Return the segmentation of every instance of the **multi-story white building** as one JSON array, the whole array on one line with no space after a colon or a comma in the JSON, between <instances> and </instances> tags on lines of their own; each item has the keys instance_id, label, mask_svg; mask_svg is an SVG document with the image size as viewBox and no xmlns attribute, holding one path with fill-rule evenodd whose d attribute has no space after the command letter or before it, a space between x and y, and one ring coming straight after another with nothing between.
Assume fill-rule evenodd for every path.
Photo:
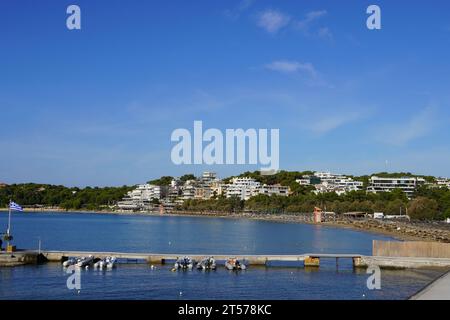
<instances>
[{"instance_id":1,"label":"multi-story white building","mask_svg":"<svg viewBox=\"0 0 450 320\"><path fill-rule=\"evenodd\" d=\"M450 189L450 179L446 178L440 178L436 180L436 182L437 186L441 188L446 187L449 189Z\"/></svg>"},{"instance_id":2,"label":"multi-story white building","mask_svg":"<svg viewBox=\"0 0 450 320\"><path fill-rule=\"evenodd\" d=\"M162 195L162 193L161 186L159 186L148 184L142 184L137 186L137 188L133 190L128 193L129 198L136 201L150 201L154 199L161 199Z\"/></svg>"},{"instance_id":3,"label":"multi-story white building","mask_svg":"<svg viewBox=\"0 0 450 320\"><path fill-rule=\"evenodd\" d=\"M217 180L217 176L216 173L212 172L203 172L202 177L201 176L200 180L202 184L210 185L212 182Z\"/></svg>"},{"instance_id":4,"label":"multi-story white building","mask_svg":"<svg viewBox=\"0 0 450 320\"><path fill-rule=\"evenodd\" d=\"M211 188L209 187L197 187L195 188L194 197L196 199L203 200L207 200L212 198L213 196L213 192Z\"/></svg>"},{"instance_id":5,"label":"multi-story white building","mask_svg":"<svg viewBox=\"0 0 450 320\"><path fill-rule=\"evenodd\" d=\"M361 181L356 181L351 178L345 177L337 179L334 181L334 185L339 189L345 190L347 192L354 191L358 191L363 189L363 182Z\"/></svg>"},{"instance_id":6,"label":"multi-story white building","mask_svg":"<svg viewBox=\"0 0 450 320\"><path fill-rule=\"evenodd\" d=\"M272 196L272 195L283 196L288 196L289 194L289 187L280 185L279 184L275 185L269 185L263 184L259 189L259 194L267 195Z\"/></svg>"},{"instance_id":7,"label":"multi-story white building","mask_svg":"<svg viewBox=\"0 0 450 320\"><path fill-rule=\"evenodd\" d=\"M247 200L259 193L260 183L254 179L247 177L242 178L233 178L231 182L227 187L226 196L227 198L234 197L238 197L242 200Z\"/></svg>"},{"instance_id":8,"label":"multi-story white building","mask_svg":"<svg viewBox=\"0 0 450 320\"><path fill-rule=\"evenodd\" d=\"M127 210L148 209L152 206L152 201L161 199L163 195L163 191L161 186L159 186L148 184L140 184L135 189L127 193L127 194L122 201L118 202L118 207L123 210Z\"/></svg>"},{"instance_id":9,"label":"multi-story white building","mask_svg":"<svg viewBox=\"0 0 450 320\"><path fill-rule=\"evenodd\" d=\"M224 195L226 194L227 186L226 184L219 180L218 180L211 182L211 188L213 195L220 196Z\"/></svg>"},{"instance_id":10,"label":"multi-story white building","mask_svg":"<svg viewBox=\"0 0 450 320\"><path fill-rule=\"evenodd\" d=\"M390 192L396 189L401 189L410 199L414 193L418 186L426 183L425 179L416 177L405 177L385 178L374 176L372 176L369 181L367 192L374 193L386 192Z\"/></svg>"},{"instance_id":11,"label":"multi-story white building","mask_svg":"<svg viewBox=\"0 0 450 320\"><path fill-rule=\"evenodd\" d=\"M184 200L194 199L195 197L195 190L197 182L194 180L187 180L182 188L182 194L181 199Z\"/></svg>"},{"instance_id":12,"label":"multi-story white building","mask_svg":"<svg viewBox=\"0 0 450 320\"><path fill-rule=\"evenodd\" d=\"M261 194L270 196L272 195L285 196L289 196L289 187L278 185L261 185L261 183L252 178L245 177L243 178L233 178L230 184L227 185L226 195L228 199L233 196L238 197L242 200L247 200L254 196Z\"/></svg>"},{"instance_id":13,"label":"multi-story white building","mask_svg":"<svg viewBox=\"0 0 450 320\"><path fill-rule=\"evenodd\" d=\"M321 193L331 192L335 192L340 195L349 192L354 191L358 191L363 189L363 182L359 181L356 181L351 178L341 174L335 174L328 172L315 172L314 177L320 179L320 183L316 184L315 185L316 190L314 191L316 194Z\"/></svg>"},{"instance_id":14,"label":"multi-story white building","mask_svg":"<svg viewBox=\"0 0 450 320\"><path fill-rule=\"evenodd\" d=\"M306 186L311 185L311 179L308 177L303 177L300 179L296 179L296 182L300 185Z\"/></svg>"}]
</instances>

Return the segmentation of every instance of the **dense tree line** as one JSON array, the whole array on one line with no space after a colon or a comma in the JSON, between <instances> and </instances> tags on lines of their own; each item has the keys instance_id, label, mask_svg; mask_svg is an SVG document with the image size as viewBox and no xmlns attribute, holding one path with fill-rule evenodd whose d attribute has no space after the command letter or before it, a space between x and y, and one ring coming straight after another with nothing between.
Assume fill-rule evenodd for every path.
<instances>
[{"instance_id":1,"label":"dense tree line","mask_svg":"<svg viewBox=\"0 0 450 320\"><path fill-rule=\"evenodd\" d=\"M133 187L124 186L120 187L103 187L105 188L93 187L80 188L74 187L70 188L62 186L43 184L16 184L10 185L0 188L0 207L7 207L10 199L26 207L36 206L40 205L48 207L60 207L66 209L82 209L91 210L100 209L105 206L112 205L123 198L124 194L133 189Z\"/></svg>"},{"instance_id":2,"label":"dense tree line","mask_svg":"<svg viewBox=\"0 0 450 320\"><path fill-rule=\"evenodd\" d=\"M305 175L313 175L312 171L296 172L281 171L275 175L265 176L256 171L243 173L240 177L251 177L263 184L279 184L290 187L292 194L288 197L259 195L245 201L235 198L216 197L210 200L187 200L177 208L181 210L229 212L240 212L245 210L268 213L305 213L312 212L316 206L339 214L354 211L362 211L368 213L379 212L390 214L408 213L412 219L429 220L442 219L450 217L450 190L446 188L434 188L427 186L422 186L416 191L413 199L409 200L401 190L396 190L386 193L372 194L365 191L355 191L340 195L333 192L317 194L313 193L314 186L302 186L295 182ZM75 209L97 210L116 204L126 193L134 188L129 186L115 187L93 187L80 188L74 187L70 188L58 185L38 184L29 183L8 185L0 188L0 207L7 207L10 199L26 207L30 206L60 207L68 210ZM148 182L156 185L165 186L170 184L172 177L166 176ZM375 175L387 177L414 176L409 173L379 173ZM196 177L191 174L187 174L181 177L182 181L192 180ZM353 178L367 182L368 176ZM433 181L434 177L424 177L429 181ZM232 177L223 180L228 183Z\"/></svg>"},{"instance_id":3,"label":"dense tree line","mask_svg":"<svg viewBox=\"0 0 450 320\"><path fill-rule=\"evenodd\" d=\"M164 176L158 179L151 180L147 182L148 184L160 186L169 186L174 178L171 176Z\"/></svg>"},{"instance_id":4,"label":"dense tree line","mask_svg":"<svg viewBox=\"0 0 450 320\"><path fill-rule=\"evenodd\" d=\"M311 192L300 193L289 197L260 195L255 196L244 202L234 199L230 199L218 198L218 200L188 200L179 208L184 210L199 211L237 212L246 210L258 213L285 214L312 213L315 207L319 207L324 210L342 214L348 212L364 212L368 213L381 212L390 215L408 214L413 220L441 220L450 216L450 192L447 188L437 189L428 189L424 187L417 191L417 196L410 201L400 189L390 192L375 194L367 193L364 191L356 191L341 195L334 193L315 194Z\"/></svg>"}]
</instances>

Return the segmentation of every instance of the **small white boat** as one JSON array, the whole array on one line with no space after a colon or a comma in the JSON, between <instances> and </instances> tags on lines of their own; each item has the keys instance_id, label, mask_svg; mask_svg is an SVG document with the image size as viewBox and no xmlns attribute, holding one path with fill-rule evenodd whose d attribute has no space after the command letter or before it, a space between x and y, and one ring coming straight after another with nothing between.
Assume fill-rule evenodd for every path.
<instances>
[{"instance_id":1,"label":"small white boat","mask_svg":"<svg viewBox=\"0 0 450 320\"><path fill-rule=\"evenodd\" d=\"M75 265L77 263L77 259L73 257L69 258L68 260L64 261L62 265L64 266L62 267L68 267L72 265Z\"/></svg>"},{"instance_id":2,"label":"small white boat","mask_svg":"<svg viewBox=\"0 0 450 320\"><path fill-rule=\"evenodd\" d=\"M116 265L117 260L116 257L107 257L105 260L105 264L107 269L113 269Z\"/></svg>"},{"instance_id":3,"label":"small white boat","mask_svg":"<svg viewBox=\"0 0 450 320\"><path fill-rule=\"evenodd\" d=\"M184 270L189 269L187 270L192 270L195 263L190 257L185 256L185 257L177 259L177 261L175 262L173 270L183 269Z\"/></svg>"},{"instance_id":4,"label":"small white boat","mask_svg":"<svg viewBox=\"0 0 450 320\"><path fill-rule=\"evenodd\" d=\"M83 257L78 260L76 266L79 267L84 267L88 266L92 264L94 260L94 257L91 255L87 257Z\"/></svg>"},{"instance_id":5,"label":"small white boat","mask_svg":"<svg viewBox=\"0 0 450 320\"><path fill-rule=\"evenodd\" d=\"M226 269L231 270L244 270L247 268L245 264L241 263L238 259L234 258L229 258L225 263L225 265Z\"/></svg>"},{"instance_id":6,"label":"small white boat","mask_svg":"<svg viewBox=\"0 0 450 320\"><path fill-rule=\"evenodd\" d=\"M216 268L216 263L214 258L212 257L206 257L199 262L196 267L200 270L215 270Z\"/></svg>"},{"instance_id":7,"label":"small white boat","mask_svg":"<svg viewBox=\"0 0 450 320\"><path fill-rule=\"evenodd\" d=\"M106 268L106 258L102 258L104 259L101 259L94 263L93 267L95 268L93 269L98 269L102 270Z\"/></svg>"}]
</instances>

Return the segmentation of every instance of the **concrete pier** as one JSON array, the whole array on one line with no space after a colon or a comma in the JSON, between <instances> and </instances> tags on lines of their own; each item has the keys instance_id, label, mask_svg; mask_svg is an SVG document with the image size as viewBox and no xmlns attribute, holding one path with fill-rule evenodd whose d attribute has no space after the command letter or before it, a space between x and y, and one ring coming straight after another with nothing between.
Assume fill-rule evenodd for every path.
<instances>
[{"instance_id":1,"label":"concrete pier","mask_svg":"<svg viewBox=\"0 0 450 320\"><path fill-rule=\"evenodd\" d=\"M410 300L450 300L450 271L430 284L422 290L410 298Z\"/></svg>"},{"instance_id":2,"label":"concrete pier","mask_svg":"<svg viewBox=\"0 0 450 320\"><path fill-rule=\"evenodd\" d=\"M12 253L2 252L0 254L0 267L9 267L22 265L29 264L36 264L39 260L39 256L38 252L32 251L17 251Z\"/></svg>"},{"instance_id":3,"label":"concrete pier","mask_svg":"<svg viewBox=\"0 0 450 320\"><path fill-rule=\"evenodd\" d=\"M78 251L48 251L42 251L40 256L37 251L17 251L13 255L4 253L0 254L0 266L10 266L31 263L35 263L39 260L57 262L61 262L70 257L79 257L92 255L97 258L103 258L111 256L131 262L138 262L154 264L158 264L171 263L184 256L188 256L198 261L208 256L212 256L218 261L224 261L230 258L236 258L251 265L268 265L272 262L298 262L299 266L312 267L319 267L322 259L336 259L336 266L341 259L348 259L352 261L354 267L359 268L365 268L369 266L377 266L381 268L431 268L435 267L450 268L450 259L446 258L414 257L368 256L357 254L323 254L309 253L294 255L256 255L214 254L169 253L132 253L110 252Z\"/></svg>"},{"instance_id":4,"label":"concrete pier","mask_svg":"<svg viewBox=\"0 0 450 320\"><path fill-rule=\"evenodd\" d=\"M114 256L120 259L143 261L153 264L162 264L174 261L184 256L188 256L197 261L205 257L210 256L214 257L218 261L224 261L230 258L236 258L252 265L266 265L270 262L299 262L309 266L319 266L320 259L334 259L338 258L343 259L353 259L362 257L358 254L309 254L311 253L295 255L260 255L208 254L192 254L186 253L168 254L146 253L131 253L109 252L97 252L75 251L42 251L42 255L49 261L56 261L60 262L69 257L77 257L93 255L94 257L103 258L109 256Z\"/></svg>"},{"instance_id":5,"label":"concrete pier","mask_svg":"<svg viewBox=\"0 0 450 320\"><path fill-rule=\"evenodd\" d=\"M354 259L354 263L355 267L360 267L377 266L381 268L408 268L412 269L423 268L450 268L450 259L438 258L431 258L409 257L395 257L373 256L362 256L358 259Z\"/></svg>"}]
</instances>

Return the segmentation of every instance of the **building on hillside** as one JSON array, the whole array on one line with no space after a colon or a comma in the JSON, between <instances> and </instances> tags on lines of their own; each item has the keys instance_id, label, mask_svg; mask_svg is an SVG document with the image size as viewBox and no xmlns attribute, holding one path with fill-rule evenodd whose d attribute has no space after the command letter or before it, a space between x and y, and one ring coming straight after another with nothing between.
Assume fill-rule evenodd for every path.
<instances>
[{"instance_id":1,"label":"building on hillside","mask_svg":"<svg viewBox=\"0 0 450 320\"><path fill-rule=\"evenodd\" d=\"M0 188L2 188L8 186L6 183L0 182Z\"/></svg>"},{"instance_id":2,"label":"building on hillside","mask_svg":"<svg viewBox=\"0 0 450 320\"><path fill-rule=\"evenodd\" d=\"M187 180L181 189L181 198L184 202L184 200L194 199L195 197L195 190L197 185L197 181L195 180Z\"/></svg>"},{"instance_id":3,"label":"building on hillside","mask_svg":"<svg viewBox=\"0 0 450 320\"><path fill-rule=\"evenodd\" d=\"M328 172L315 172L314 177L318 178L320 182L314 184L315 188L314 192L317 194L322 193L334 192L339 195L344 194L348 192L354 191L358 191L363 189L363 182L353 180L353 178L340 174L335 174Z\"/></svg>"},{"instance_id":4,"label":"building on hillside","mask_svg":"<svg viewBox=\"0 0 450 320\"><path fill-rule=\"evenodd\" d=\"M131 191L124 197L122 201L118 202L118 207L123 210L149 210L153 208L155 200L159 200L163 198L167 193L167 188L165 187L148 184L141 184Z\"/></svg>"},{"instance_id":5,"label":"building on hillside","mask_svg":"<svg viewBox=\"0 0 450 320\"><path fill-rule=\"evenodd\" d=\"M227 185L226 196L228 198L233 197L238 197L242 200L247 200L254 196L259 195L265 195L272 196L270 195L288 196L290 191L288 187L277 184L278 185L261 185L261 183L252 178L245 177L243 178L233 178L230 184Z\"/></svg>"},{"instance_id":6,"label":"building on hillside","mask_svg":"<svg viewBox=\"0 0 450 320\"><path fill-rule=\"evenodd\" d=\"M288 196L290 191L289 187L280 185L280 184L273 185L269 185L263 184L259 189L259 194L271 196L273 195L282 196Z\"/></svg>"},{"instance_id":7,"label":"building on hillside","mask_svg":"<svg viewBox=\"0 0 450 320\"><path fill-rule=\"evenodd\" d=\"M367 192L371 193L390 192L396 189L400 189L409 197L407 198L412 198L415 191L419 186L425 184L425 179L417 177L403 177L385 178L373 176L369 180L369 186L368 184Z\"/></svg>"},{"instance_id":8,"label":"building on hillside","mask_svg":"<svg viewBox=\"0 0 450 320\"><path fill-rule=\"evenodd\" d=\"M300 179L296 179L296 181L299 185L306 186L311 185L311 181L310 177L303 177Z\"/></svg>"},{"instance_id":9,"label":"building on hillside","mask_svg":"<svg viewBox=\"0 0 450 320\"><path fill-rule=\"evenodd\" d=\"M441 188L448 187L446 188L450 189L450 179L446 178L440 178L436 180L436 185Z\"/></svg>"},{"instance_id":10,"label":"building on hillside","mask_svg":"<svg viewBox=\"0 0 450 320\"><path fill-rule=\"evenodd\" d=\"M227 185L221 181L220 180L216 180L211 183L211 188L213 195L218 197L222 196L226 194Z\"/></svg>"},{"instance_id":11,"label":"building on hillside","mask_svg":"<svg viewBox=\"0 0 450 320\"><path fill-rule=\"evenodd\" d=\"M259 192L259 190L261 183L252 178L246 177L241 178L237 177L232 179L230 184L228 184L226 194L226 198L237 197L243 200L247 200L254 196L256 196Z\"/></svg>"},{"instance_id":12,"label":"building on hillside","mask_svg":"<svg viewBox=\"0 0 450 320\"><path fill-rule=\"evenodd\" d=\"M206 185L211 185L212 182L217 181L217 177L216 173L212 172L203 172L203 173L200 179L201 184Z\"/></svg>"},{"instance_id":13,"label":"building on hillside","mask_svg":"<svg viewBox=\"0 0 450 320\"><path fill-rule=\"evenodd\" d=\"M211 188L209 187L196 187L194 193L194 198L200 200L208 200L212 198L213 196L213 192Z\"/></svg>"},{"instance_id":14,"label":"building on hillside","mask_svg":"<svg viewBox=\"0 0 450 320\"><path fill-rule=\"evenodd\" d=\"M164 194L163 190L164 188L160 186L148 184L141 184L143 185L138 185L137 188L129 192L128 194L131 199L139 201L150 201L154 199L158 199L158 200L162 198Z\"/></svg>"}]
</instances>

